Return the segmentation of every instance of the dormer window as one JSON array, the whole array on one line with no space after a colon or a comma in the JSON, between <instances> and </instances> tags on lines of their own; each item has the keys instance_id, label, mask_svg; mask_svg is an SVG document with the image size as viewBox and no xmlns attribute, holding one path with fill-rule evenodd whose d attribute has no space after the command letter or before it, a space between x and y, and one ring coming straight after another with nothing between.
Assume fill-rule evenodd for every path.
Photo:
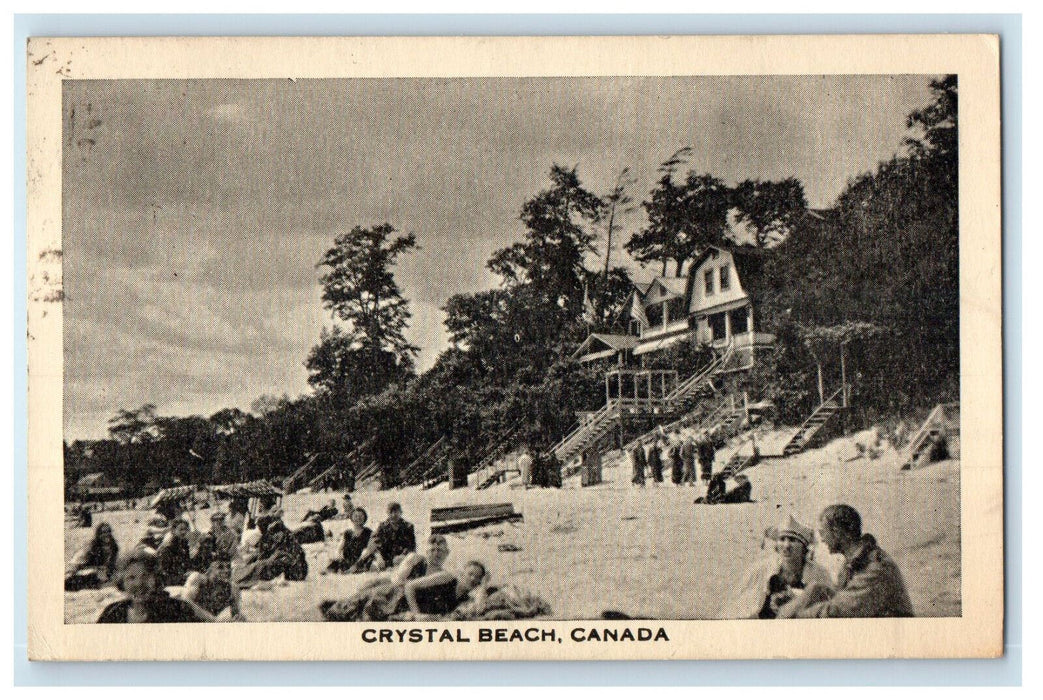
<instances>
[{"instance_id":1,"label":"dormer window","mask_svg":"<svg viewBox=\"0 0 1043 700\"><path fill-rule=\"evenodd\" d=\"M709 296L714 294L714 270L710 269L712 270L707 270L704 274L704 285L705 295Z\"/></svg>"},{"instance_id":2,"label":"dormer window","mask_svg":"<svg viewBox=\"0 0 1043 700\"><path fill-rule=\"evenodd\" d=\"M720 288L722 292L726 290L730 289L730 265L725 265L720 268Z\"/></svg>"}]
</instances>

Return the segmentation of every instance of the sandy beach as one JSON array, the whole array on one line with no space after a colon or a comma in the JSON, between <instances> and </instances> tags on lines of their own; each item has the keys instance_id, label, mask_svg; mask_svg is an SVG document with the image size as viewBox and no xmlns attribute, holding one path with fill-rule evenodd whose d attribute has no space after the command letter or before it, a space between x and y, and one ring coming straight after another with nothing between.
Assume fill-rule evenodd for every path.
<instances>
[{"instance_id":1,"label":"sandy beach","mask_svg":"<svg viewBox=\"0 0 1043 700\"><path fill-rule=\"evenodd\" d=\"M742 572L761 556L763 531L787 511L811 525L824 505L845 501L861 512L865 528L900 565L918 616L960 616L961 607L960 508L960 462L950 459L916 471L900 471L901 456L890 449L875 459L857 458L856 443L868 441L863 432L789 458L766 460L745 472L752 482L754 504L706 506L692 504L703 489L664 484L634 488L624 460L616 452L606 457L603 484L583 489L575 476L560 489L521 489L516 480L484 490L438 488L356 492L354 502L368 510L372 528L383 518L388 502L400 502L421 543L428 533L430 508L461 504L510 502L525 516L522 522L496 524L449 536L451 570L474 558L488 564L494 583L512 584L540 595L552 606L552 619L591 619L610 609L638 617L665 619L714 619ZM348 595L372 575L321 575L338 548L345 520L327 521L328 541L305 546L310 569L307 581L296 583L277 582L243 593L244 616L251 621L320 621L319 602ZM121 596L113 587L66 594L65 619L68 623L93 623L103 606ZM114 511L96 514L94 520L111 522L122 552L137 543L151 514L144 511ZM301 493L284 499L285 521L293 529L307 510L322 505L339 493ZM90 537L91 529L66 529L66 560ZM817 560L836 568L836 559L816 549ZM196 512L196 524L209 528L208 511ZM727 448L718 454L718 469L729 456ZM498 551L501 544L513 545L516 551Z\"/></svg>"}]
</instances>

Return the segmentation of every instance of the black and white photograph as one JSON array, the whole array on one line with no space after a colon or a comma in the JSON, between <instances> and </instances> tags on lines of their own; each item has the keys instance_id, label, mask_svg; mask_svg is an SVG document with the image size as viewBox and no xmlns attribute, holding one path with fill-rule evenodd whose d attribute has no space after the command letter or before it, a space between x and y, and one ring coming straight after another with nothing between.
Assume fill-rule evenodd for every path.
<instances>
[{"instance_id":1,"label":"black and white photograph","mask_svg":"<svg viewBox=\"0 0 1043 700\"><path fill-rule=\"evenodd\" d=\"M35 41L29 64L58 65L60 87L60 244L39 254L34 301L60 315L60 382L63 626L198 622L252 629L257 623L324 623L373 653L403 643L502 641L504 659L542 649L629 642L667 658L676 621L749 621L748 633L784 633L796 618L963 618L976 601L967 597L967 463L961 459L961 409L970 410L961 311L972 293L960 271L969 250L961 184L964 79L957 71L776 74L77 78ZM1000 484L999 461L974 466Z\"/></svg>"}]
</instances>

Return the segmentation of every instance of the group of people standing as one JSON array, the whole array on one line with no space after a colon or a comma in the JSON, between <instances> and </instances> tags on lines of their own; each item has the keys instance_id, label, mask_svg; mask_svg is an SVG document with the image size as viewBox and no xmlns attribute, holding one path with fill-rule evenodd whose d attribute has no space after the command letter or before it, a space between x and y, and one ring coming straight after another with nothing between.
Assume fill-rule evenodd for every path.
<instances>
[{"instance_id":1,"label":"group of people standing","mask_svg":"<svg viewBox=\"0 0 1043 700\"><path fill-rule=\"evenodd\" d=\"M703 433L698 436L683 436L679 430L668 434L661 434L637 440L630 449L628 455L632 471L632 484L643 487L646 483L646 476L655 485L665 482L665 474L669 472L671 482L679 486L686 484L693 487L697 484L696 461L699 467L699 479L708 484L713 476L714 461L719 444L718 436L714 432Z\"/></svg>"}]
</instances>

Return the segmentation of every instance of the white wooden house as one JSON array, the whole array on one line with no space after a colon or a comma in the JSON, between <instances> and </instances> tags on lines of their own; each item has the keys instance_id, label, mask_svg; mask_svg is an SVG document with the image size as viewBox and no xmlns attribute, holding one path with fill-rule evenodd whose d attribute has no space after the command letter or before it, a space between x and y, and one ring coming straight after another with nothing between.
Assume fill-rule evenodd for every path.
<instances>
[{"instance_id":1,"label":"white wooden house","mask_svg":"<svg viewBox=\"0 0 1043 700\"><path fill-rule=\"evenodd\" d=\"M736 362L729 364L736 369L745 369L753 364L757 350L772 347L774 335L756 331L754 304L746 278L753 282L759 269L762 252L742 247L727 248L713 246L689 264L687 274L679 277L658 277L646 283L635 282L629 305L629 333L625 335L591 334L573 355L585 362L613 359L617 366L640 363L644 357L680 343L711 346L722 351L731 345Z\"/></svg>"}]
</instances>

